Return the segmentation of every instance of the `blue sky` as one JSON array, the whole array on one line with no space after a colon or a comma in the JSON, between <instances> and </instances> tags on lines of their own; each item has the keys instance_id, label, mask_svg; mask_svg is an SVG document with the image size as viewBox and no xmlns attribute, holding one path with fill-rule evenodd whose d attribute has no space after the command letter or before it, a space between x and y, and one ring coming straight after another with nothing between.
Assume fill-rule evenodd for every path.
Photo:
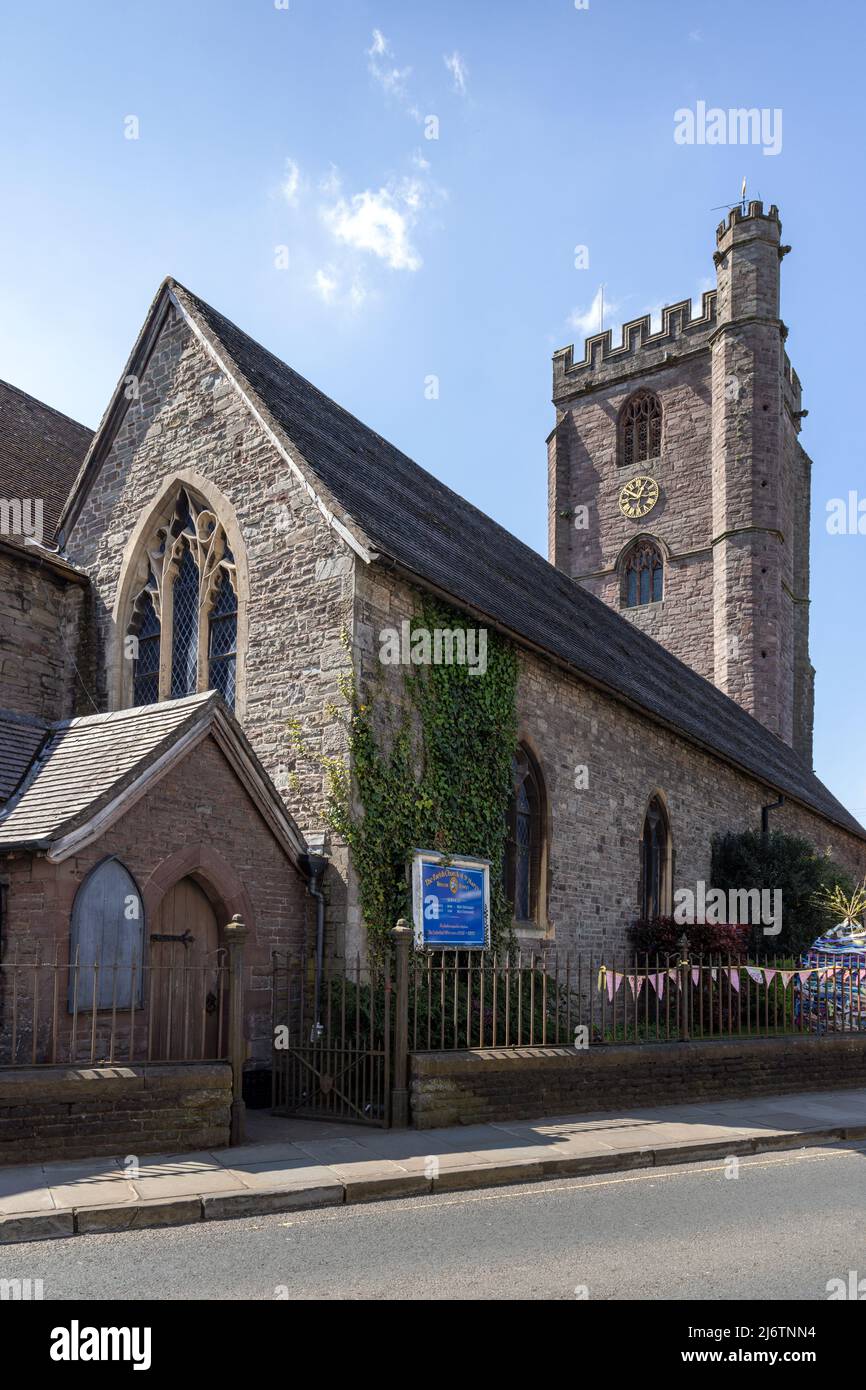
<instances>
[{"instance_id":1,"label":"blue sky","mask_svg":"<svg viewBox=\"0 0 866 1390\"><path fill-rule=\"evenodd\" d=\"M601 283L615 323L709 287L718 206L735 201L745 174L751 194L779 204L792 255L783 264L783 307L790 355L804 383L804 443L814 460L812 657L818 670L816 768L833 790L866 820L863 724L864 653L859 622L866 536L826 534L826 500L866 489L863 431L851 403L861 401L858 237L864 219L862 61L866 24L859 0L818 8L804 0L658 0L591 0L584 10L568 0L287 0L152 0L140 5L94 0L45 7L4 0L0 4L0 375L88 424L97 423L156 288L166 273L177 277L431 470L538 549L546 552L546 436L552 424L550 356L555 349L580 337ZM784 142L775 157L754 146L680 146L673 141L674 111L697 103L782 109ZM589 247L589 269L574 269L577 244Z\"/></svg>"}]
</instances>

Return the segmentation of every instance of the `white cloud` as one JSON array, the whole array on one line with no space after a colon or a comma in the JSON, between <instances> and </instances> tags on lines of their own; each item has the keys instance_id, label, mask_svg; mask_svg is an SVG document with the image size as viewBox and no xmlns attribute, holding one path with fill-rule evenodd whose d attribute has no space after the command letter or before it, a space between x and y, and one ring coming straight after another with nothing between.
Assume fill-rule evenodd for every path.
<instances>
[{"instance_id":1,"label":"white cloud","mask_svg":"<svg viewBox=\"0 0 866 1390\"><path fill-rule=\"evenodd\" d=\"M443 60L452 77L455 91L464 96L467 90L468 69L464 59L456 49L452 54L444 56Z\"/></svg>"},{"instance_id":2,"label":"white cloud","mask_svg":"<svg viewBox=\"0 0 866 1390\"><path fill-rule=\"evenodd\" d=\"M325 303L332 303L339 287L339 280L331 267L327 269L318 268L313 280L313 288Z\"/></svg>"},{"instance_id":3,"label":"white cloud","mask_svg":"<svg viewBox=\"0 0 866 1390\"><path fill-rule=\"evenodd\" d=\"M611 319L618 311L619 306L612 302L603 301L603 291L601 286L596 293L590 306L585 309L575 309L569 317L568 325L577 333L584 337L588 337L601 331L600 322L603 305L605 322L604 327L611 327Z\"/></svg>"},{"instance_id":4,"label":"white cloud","mask_svg":"<svg viewBox=\"0 0 866 1390\"><path fill-rule=\"evenodd\" d=\"M412 67L400 68L395 64L393 51L388 40L379 29L374 29L372 45L367 51L369 71L388 96L393 97L402 102L406 102L408 98L407 85L412 73Z\"/></svg>"},{"instance_id":5,"label":"white cloud","mask_svg":"<svg viewBox=\"0 0 866 1390\"><path fill-rule=\"evenodd\" d=\"M285 162L285 169L283 182L281 186L282 195L290 205L296 205L301 185L301 175L299 166L293 159L287 158Z\"/></svg>"},{"instance_id":6,"label":"white cloud","mask_svg":"<svg viewBox=\"0 0 866 1390\"><path fill-rule=\"evenodd\" d=\"M337 240L357 250L371 253L386 263L391 269L417 271L423 262L410 242L410 231L421 202L416 180L409 180L399 194L382 187L377 193L370 190L355 195L349 200L341 198L329 208L323 209L323 218Z\"/></svg>"},{"instance_id":7,"label":"white cloud","mask_svg":"<svg viewBox=\"0 0 866 1390\"><path fill-rule=\"evenodd\" d=\"M328 171L320 180L318 186L320 192L326 196L336 197L340 193L342 185L342 177L337 166L332 163L329 167Z\"/></svg>"}]
</instances>

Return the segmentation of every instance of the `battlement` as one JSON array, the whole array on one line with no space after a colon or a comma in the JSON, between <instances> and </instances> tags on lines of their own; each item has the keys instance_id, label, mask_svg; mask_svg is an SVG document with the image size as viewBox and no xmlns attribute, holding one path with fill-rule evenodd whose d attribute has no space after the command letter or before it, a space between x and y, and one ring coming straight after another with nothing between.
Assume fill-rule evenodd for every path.
<instances>
[{"instance_id":1,"label":"battlement","mask_svg":"<svg viewBox=\"0 0 866 1390\"><path fill-rule=\"evenodd\" d=\"M781 224L778 207L774 205L770 206L769 211L765 214L763 210L763 203L757 200L749 201L745 213L739 204L732 207L729 211L726 219L717 226L716 237L717 243L721 243L728 233L733 232L747 222L759 220L767 223L772 222L777 224L779 236L781 232Z\"/></svg>"},{"instance_id":2,"label":"battlement","mask_svg":"<svg viewBox=\"0 0 866 1390\"><path fill-rule=\"evenodd\" d=\"M554 399L571 390L584 389L606 382L619 373L627 375L633 370L643 371L664 365L674 344L684 348L700 345L700 340L715 328L717 290L703 292L701 314L692 318L692 302L690 298L662 307L660 331L652 332L650 315L644 315L622 325L620 344L614 347L610 328L585 339L584 360L575 362L573 344L554 353ZM611 370L601 372L601 381L589 380L590 375L606 367ZM643 354L655 354L656 360L648 361Z\"/></svg>"}]
</instances>

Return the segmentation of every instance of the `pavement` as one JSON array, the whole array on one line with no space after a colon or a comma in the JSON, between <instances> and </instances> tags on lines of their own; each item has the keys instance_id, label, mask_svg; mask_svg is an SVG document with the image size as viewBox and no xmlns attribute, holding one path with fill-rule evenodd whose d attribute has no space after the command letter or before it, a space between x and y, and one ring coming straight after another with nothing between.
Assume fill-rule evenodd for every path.
<instances>
[{"instance_id":1,"label":"pavement","mask_svg":"<svg viewBox=\"0 0 866 1390\"><path fill-rule=\"evenodd\" d=\"M433 1194L745 1156L866 1138L866 1088L628 1110L624 1115L606 1113L493 1123L423 1131L394 1131L275 1117L263 1112L247 1112L247 1142L241 1147L197 1153L101 1158L0 1168L0 1244L171 1226Z\"/></svg>"}]
</instances>

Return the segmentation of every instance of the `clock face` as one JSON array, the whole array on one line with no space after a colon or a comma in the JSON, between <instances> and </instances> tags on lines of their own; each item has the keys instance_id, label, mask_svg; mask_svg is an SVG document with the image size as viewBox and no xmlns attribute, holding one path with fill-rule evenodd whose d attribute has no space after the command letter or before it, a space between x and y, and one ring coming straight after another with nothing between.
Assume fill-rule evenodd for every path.
<instances>
[{"instance_id":1,"label":"clock face","mask_svg":"<svg viewBox=\"0 0 866 1390\"><path fill-rule=\"evenodd\" d=\"M655 479L645 476L638 476L629 481L622 489L619 496L619 505L623 514L630 519L642 519L655 507L659 499L659 485Z\"/></svg>"}]
</instances>

